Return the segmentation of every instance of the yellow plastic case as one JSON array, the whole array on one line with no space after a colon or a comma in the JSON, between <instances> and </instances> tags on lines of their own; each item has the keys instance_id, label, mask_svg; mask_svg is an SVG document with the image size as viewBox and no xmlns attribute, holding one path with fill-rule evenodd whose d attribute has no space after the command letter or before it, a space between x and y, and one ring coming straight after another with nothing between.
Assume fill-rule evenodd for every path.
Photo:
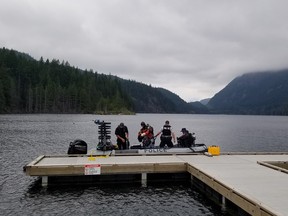
<instances>
[{"instance_id":1,"label":"yellow plastic case","mask_svg":"<svg viewBox=\"0 0 288 216\"><path fill-rule=\"evenodd\" d=\"M220 155L220 147L218 146L212 145L214 146L209 146L208 149L208 153L209 153L214 156Z\"/></svg>"}]
</instances>

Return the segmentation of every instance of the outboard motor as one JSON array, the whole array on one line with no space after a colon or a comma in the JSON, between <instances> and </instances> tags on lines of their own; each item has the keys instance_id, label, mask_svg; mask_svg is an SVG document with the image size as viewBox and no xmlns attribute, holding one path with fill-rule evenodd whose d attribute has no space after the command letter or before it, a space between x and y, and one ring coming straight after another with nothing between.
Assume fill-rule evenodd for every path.
<instances>
[{"instance_id":1,"label":"outboard motor","mask_svg":"<svg viewBox=\"0 0 288 216\"><path fill-rule=\"evenodd\" d=\"M87 143L84 141L80 139L77 139L72 142L71 141L68 149L68 154L87 154Z\"/></svg>"}]
</instances>

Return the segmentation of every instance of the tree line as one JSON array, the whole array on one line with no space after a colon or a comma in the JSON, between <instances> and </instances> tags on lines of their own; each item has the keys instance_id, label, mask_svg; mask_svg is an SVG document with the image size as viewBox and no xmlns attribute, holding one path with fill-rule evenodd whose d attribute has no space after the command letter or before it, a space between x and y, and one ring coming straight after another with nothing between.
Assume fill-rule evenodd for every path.
<instances>
[{"instance_id":1,"label":"tree line","mask_svg":"<svg viewBox=\"0 0 288 216\"><path fill-rule=\"evenodd\" d=\"M96 113L100 114L119 113L129 113L133 112L133 105L131 100L127 93L123 92L119 80L113 76L109 75L100 74L91 70L83 70L70 66L68 62L61 61L54 59L44 61L42 57L38 61L26 54L4 48L0 49L0 113Z\"/></svg>"}]
</instances>

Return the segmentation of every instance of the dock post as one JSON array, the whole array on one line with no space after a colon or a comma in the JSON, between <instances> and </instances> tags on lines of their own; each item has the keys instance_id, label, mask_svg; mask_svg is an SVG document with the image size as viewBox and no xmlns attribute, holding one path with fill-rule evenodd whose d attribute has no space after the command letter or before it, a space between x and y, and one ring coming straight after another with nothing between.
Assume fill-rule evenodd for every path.
<instances>
[{"instance_id":1,"label":"dock post","mask_svg":"<svg viewBox=\"0 0 288 216\"><path fill-rule=\"evenodd\" d=\"M147 187L147 173L142 173L141 176L141 183L142 187Z\"/></svg>"},{"instance_id":2,"label":"dock post","mask_svg":"<svg viewBox=\"0 0 288 216\"><path fill-rule=\"evenodd\" d=\"M195 181L197 181L197 179L192 173L190 176L190 185L193 187L197 185Z\"/></svg>"},{"instance_id":3,"label":"dock post","mask_svg":"<svg viewBox=\"0 0 288 216\"><path fill-rule=\"evenodd\" d=\"M42 176L42 185L43 187L47 187L48 185L48 176Z\"/></svg>"},{"instance_id":4,"label":"dock post","mask_svg":"<svg viewBox=\"0 0 288 216\"><path fill-rule=\"evenodd\" d=\"M223 195L222 197L222 204L225 205L226 205L226 199Z\"/></svg>"},{"instance_id":5,"label":"dock post","mask_svg":"<svg viewBox=\"0 0 288 216\"><path fill-rule=\"evenodd\" d=\"M224 210L226 210L226 198L222 195L221 209Z\"/></svg>"}]
</instances>

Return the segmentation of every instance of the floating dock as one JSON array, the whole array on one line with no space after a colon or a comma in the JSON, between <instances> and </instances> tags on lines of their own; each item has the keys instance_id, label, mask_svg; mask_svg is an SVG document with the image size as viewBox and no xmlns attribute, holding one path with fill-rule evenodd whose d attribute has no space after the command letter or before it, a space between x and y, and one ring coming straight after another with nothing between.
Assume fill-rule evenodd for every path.
<instances>
[{"instance_id":1,"label":"floating dock","mask_svg":"<svg viewBox=\"0 0 288 216\"><path fill-rule=\"evenodd\" d=\"M221 155L211 157L201 154L171 154L127 155L104 156L82 155L42 156L39 157L24 167L25 173L30 176L37 176L42 177L42 186L49 184L49 178L56 176L60 178L68 176L87 178L93 176L106 177L118 175L137 175L144 186L149 179L149 174L174 173L185 173L191 176L191 180L195 179L210 188L221 196L223 205L228 201L233 203L251 215L263 216L267 215L288 216L288 153L237 153L221 153Z\"/></svg>"}]
</instances>

